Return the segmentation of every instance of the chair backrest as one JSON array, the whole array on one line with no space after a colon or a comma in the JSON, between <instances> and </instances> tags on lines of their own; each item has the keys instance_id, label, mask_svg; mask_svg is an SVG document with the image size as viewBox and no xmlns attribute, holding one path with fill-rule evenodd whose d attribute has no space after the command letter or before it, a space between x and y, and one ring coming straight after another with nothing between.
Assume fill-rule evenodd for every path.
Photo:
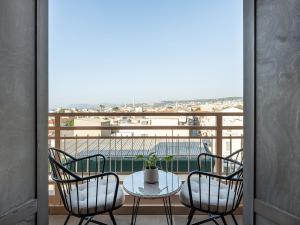
<instances>
[{"instance_id":1,"label":"chair backrest","mask_svg":"<svg viewBox=\"0 0 300 225\"><path fill-rule=\"evenodd\" d=\"M226 157L227 159L231 159L235 161L237 161L243 164L243 156L244 156L243 152L244 154L243 149L244 148L240 149L234 152Z\"/></svg>"},{"instance_id":2,"label":"chair backrest","mask_svg":"<svg viewBox=\"0 0 300 225\"><path fill-rule=\"evenodd\" d=\"M100 212L105 212L115 206L119 183L119 179L117 175L111 172L104 173L105 162L105 158L102 154L97 154L80 158L76 158L59 149L49 148L48 153L49 160L51 167L52 179L56 182L63 203L67 211L73 215L82 216L93 216ZM75 173L77 164L81 162L88 164L92 164L92 160L94 160L94 166L87 166L88 171L84 174L81 169L81 173ZM101 159L104 163L100 166ZM92 169L98 169L91 172L89 171Z\"/></svg>"},{"instance_id":3,"label":"chair backrest","mask_svg":"<svg viewBox=\"0 0 300 225\"><path fill-rule=\"evenodd\" d=\"M78 180L79 178L74 172L76 159L72 156L61 150L53 148L49 148L48 151L48 156L51 168L52 177L55 181L60 182L67 182L71 180Z\"/></svg>"},{"instance_id":4,"label":"chair backrest","mask_svg":"<svg viewBox=\"0 0 300 225\"><path fill-rule=\"evenodd\" d=\"M229 158L221 157L209 154L201 154L198 159L199 159L199 170L193 172L189 174L188 181L188 187L189 191L190 203L193 207L205 212L213 214L222 214L226 215L234 211L239 205L241 201L243 194L243 168L242 163ZM213 165L210 167L214 168L214 164L217 160L222 163L222 168L228 168L224 169L222 175L216 173L214 169L207 171L208 165ZM201 170L202 166L205 166L203 170Z\"/></svg>"},{"instance_id":5,"label":"chair backrest","mask_svg":"<svg viewBox=\"0 0 300 225\"><path fill-rule=\"evenodd\" d=\"M72 187L72 183L77 183L80 179L72 170L74 166L75 158L61 150L53 148L49 148L48 151L48 156L51 168L51 172L52 178L56 183L62 200L65 207L68 211L72 211L69 199L70 194Z\"/></svg>"}]
</instances>

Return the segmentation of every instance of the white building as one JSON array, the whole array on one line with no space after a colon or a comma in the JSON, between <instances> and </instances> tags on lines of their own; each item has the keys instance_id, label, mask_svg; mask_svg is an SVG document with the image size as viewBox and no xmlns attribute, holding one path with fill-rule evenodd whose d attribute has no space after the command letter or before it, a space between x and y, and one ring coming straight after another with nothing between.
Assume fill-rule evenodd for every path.
<instances>
[{"instance_id":1,"label":"white building","mask_svg":"<svg viewBox=\"0 0 300 225\"><path fill-rule=\"evenodd\" d=\"M187 125L187 117L183 116L172 116L168 117L164 116L163 117L155 116L145 116L147 117L140 118L135 120L128 123L123 123L119 124L120 127L125 126L180 126ZM172 130L172 129L167 130L163 129L156 129L152 130L148 129L144 130L138 129L123 130L123 129L118 131L116 135L119 136L173 136L189 136L190 132L188 129L177 129Z\"/></svg>"},{"instance_id":2,"label":"white building","mask_svg":"<svg viewBox=\"0 0 300 225\"><path fill-rule=\"evenodd\" d=\"M228 155L232 152L236 151L242 148L243 144L243 130L223 130L223 136L229 137L227 138L229 139L223 139L222 144L223 156L227 156ZM223 126L243 126L243 116L225 116L227 117L223 117ZM241 113L244 112L240 109L232 107L223 110L220 112L234 112ZM230 138L231 137L241 137L239 138Z\"/></svg>"},{"instance_id":3,"label":"white building","mask_svg":"<svg viewBox=\"0 0 300 225\"><path fill-rule=\"evenodd\" d=\"M110 121L105 119L93 118L75 118L74 121L74 125L75 127L80 126L110 126ZM74 130L74 136L96 136L110 136L111 134L111 130L102 130L98 129L100 130Z\"/></svg>"}]
</instances>

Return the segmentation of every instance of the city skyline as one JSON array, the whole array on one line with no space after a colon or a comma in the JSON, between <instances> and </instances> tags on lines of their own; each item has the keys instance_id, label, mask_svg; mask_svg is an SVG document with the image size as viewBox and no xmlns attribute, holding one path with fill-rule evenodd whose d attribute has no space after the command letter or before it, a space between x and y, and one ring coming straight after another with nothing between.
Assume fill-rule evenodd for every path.
<instances>
[{"instance_id":1,"label":"city skyline","mask_svg":"<svg viewBox=\"0 0 300 225\"><path fill-rule=\"evenodd\" d=\"M90 103L92 104L86 103L80 103L80 102L62 105L55 105L48 108L51 110L61 108L66 108L64 109L71 108L90 108L90 109L94 108L98 108L101 106L109 107L120 106L131 106L129 107L147 106L154 105L152 106L162 105L187 103L197 102L198 103L203 102L201 103L216 101L227 101L231 99L235 101L237 100L242 101L243 101L243 97L239 96L230 96L226 97L215 98L191 99L185 99L169 100L165 100L149 102L137 102L134 100L131 102L112 103L106 102Z\"/></svg>"},{"instance_id":2,"label":"city skyline","mask_svg":"<svg viewBox=\"0 0 300 225\"><path fill-rule=\"evenodd\" d=\"M128 1L99 1L62 1L54 0L49 2L49 106L54 107L75 104L100 104L104 103L119 104L128 104L134 101L138 103L145 102L149 103L170 100L186 100L204 98L214 98L236 96L241 98L243 89L242 42L242 1L235 0L213 1L161 1L141 2L132 0Z\"/></svg>"}]
</instances>

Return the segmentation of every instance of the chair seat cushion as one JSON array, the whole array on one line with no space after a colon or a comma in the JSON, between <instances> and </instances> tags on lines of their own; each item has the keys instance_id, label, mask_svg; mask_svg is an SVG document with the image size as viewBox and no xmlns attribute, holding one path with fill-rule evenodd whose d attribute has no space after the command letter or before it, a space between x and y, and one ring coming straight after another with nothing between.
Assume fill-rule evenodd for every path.
<instances>
[{"instance_id":1,"label":"chair seat cushion","mask_svg":"<svg viewBox=\"0 0 300 225\"><path fill-rule=\"evenodd\" d=\"M235 193L235 186L231 184L231 186L224 184L220 182L220 188L219 185L219 181L205 176L201 176L200 181L198 176L196 177L191 177L191 186L192 198L193 206L198 209L218 213L222 213L227 212L231 210L238 197ZM181 202L187 206L191 206L187 180L183 185L179 197Z\"/></svg>"},{"instance_id":2,"label":"chair seat cushion","mask_svg":"<svg viewBox=\"0 0 300 225\"><path fill-rule=\"evenodd\" d=\"M98 180L98 187L96 180L81 184L78 185L78 192L76 186L72 187L68 200L69 208L74 214L93 214L101 212L106 211L112 210L119 207L124 204L125 196L122 188L119 185L114 208L113 203L116 187L116 181L111 179L104 178Z\"/></svg>"}]
</instances>

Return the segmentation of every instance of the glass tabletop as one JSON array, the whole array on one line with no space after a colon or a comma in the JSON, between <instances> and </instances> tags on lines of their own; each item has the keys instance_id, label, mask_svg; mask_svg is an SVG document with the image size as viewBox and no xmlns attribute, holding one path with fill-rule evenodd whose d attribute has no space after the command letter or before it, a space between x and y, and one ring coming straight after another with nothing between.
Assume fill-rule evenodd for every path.
<instances>
[{"instance_id":1,"label":"glass tabletop","mask_svg":"<svg viewBox=\"0 0 300 225\"><path fill-rule=\"evenodd\" d=\"M123 183L124 190L129 194L137 197L144 198L161 198L170 196L175 194L180 190L181 186L182 183L180 179L177 175L170 172L166 172L161 170L159 170L159 182L154 184L151 184L144 182L144 171L142 171L136 172L126 177Z\"/></svg>"}]
</instances>

